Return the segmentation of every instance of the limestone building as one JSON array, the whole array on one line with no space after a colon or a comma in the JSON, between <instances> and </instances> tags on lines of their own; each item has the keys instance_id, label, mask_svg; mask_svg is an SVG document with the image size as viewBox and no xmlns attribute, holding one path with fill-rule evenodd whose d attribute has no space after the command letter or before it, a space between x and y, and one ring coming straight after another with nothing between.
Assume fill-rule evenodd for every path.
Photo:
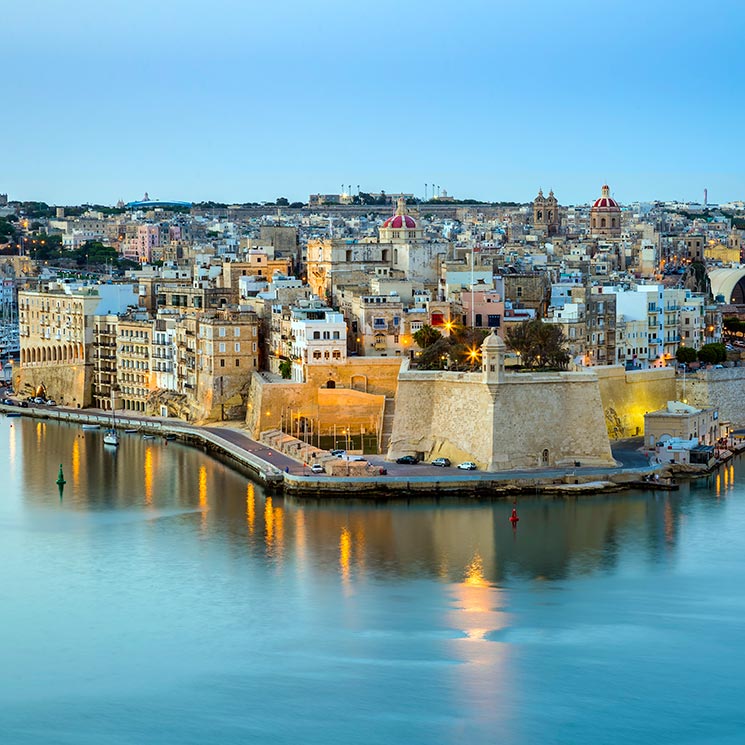
<instances>
[{"instance_id":1,"label":"limestone building","mask_svg":"<svg viewBox=\"0 0 745 745\"><path fill-rule=\"evenodd\" d=\"M155 385L151 370L151 360L153 329L154 322L148 316L145 311L126 313L119 318L116 327L117 350L116 367L116 388L114 392L115 408L127 411L145 412L148 398Z\"/></svg>"},{"instance_id":2,"label":"limestone building","mask_svg":"<svg viewBox=\"0 0 745 745\"><path fill-rule=\"evenodd\" d=\"M248 389L252 373L258 369L258 319L255 313L248 311L226 310L207 313L198 318L198 329L196 341L196 392L193 400L195 419L245 419Z\"/></svg>"},{"instance_id":3,"label":"limestone building","mask_svg":"<svg viewBox=\"0 0 745 745\"><path fill-rule=\"evenodd\" d=\"M40 390L47 396L67 405L82 407L91 406L92 400L94 316L123 313L128 307L137 307L138 296L133 285L86 285L63 283L50 283L43 290L19 292L20 365L14 381L20 393L35 393Z\"/></svg>"}]
</instances>

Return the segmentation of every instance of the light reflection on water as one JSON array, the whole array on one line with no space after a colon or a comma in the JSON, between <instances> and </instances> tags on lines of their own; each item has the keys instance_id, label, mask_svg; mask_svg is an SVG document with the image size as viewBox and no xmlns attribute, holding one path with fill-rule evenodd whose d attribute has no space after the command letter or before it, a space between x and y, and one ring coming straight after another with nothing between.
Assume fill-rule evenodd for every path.
<instances>
[{"instance_id":1,"label":"light reflection on water","mask_svg":"<svg viewBox=\"0 0 745 745\"><path fill-rule=\"evenodd\" d=\"M745 519L738 465L729 464L704 484L675 493L637 494L567 500L520 500L520 528L509 525L510 504L450 500L388 503L299 501L264 496L261 488L196 450L124 435L117 453L102 448L102 434L57 424L0 418L0 469L8 476L0 500L0 556L4 643L0 648L0 729L12 743L173 742L356 742L499 743L733 742L743 726L739 686L743 661L745 596L740 578ZM61 502L54 482L60 462L70 475Z\"/></svg>"}]
</instances>

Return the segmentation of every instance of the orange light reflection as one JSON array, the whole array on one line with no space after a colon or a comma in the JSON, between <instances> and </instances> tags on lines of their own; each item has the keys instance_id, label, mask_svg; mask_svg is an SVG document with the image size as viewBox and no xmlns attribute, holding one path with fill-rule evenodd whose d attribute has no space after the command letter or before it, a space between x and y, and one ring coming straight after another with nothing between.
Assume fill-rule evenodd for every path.
<instances>
[{"instance_id":1,"label":"orange light reflection","mask_svg":"<svg viewBox=\"0 0 745 745\"><path fill-rule=\"evenodd\" d=\"M345 583L348 583L350 578L350 560L352 548L352 539L351 534L347 527L343 525L341 532L339 545L340 551L340 565L342 578Z\"/></svg>"},{"instance_id":2,"label":"orange light reflection","mask_svg":"<svg viewBox=\"0 0 745 745\"><path fill-rule=\"evenodd\" d=\"M145 501L148 506L152 506L153 484L153 451L152 447L147 447L145 452L144 463L144 481Z\"/></svg>"},{"instance_id":3,"label":"orange light reflection","mask_svg":"<svg viewBox=\"0 0 745 745\"><path fill-rule=\"evenodd\" d=\"M247 486L246 499L246 519L250 534L253 535L255 526L255 491L253 483L249 482Z\"/></svg>"}]
</instances>

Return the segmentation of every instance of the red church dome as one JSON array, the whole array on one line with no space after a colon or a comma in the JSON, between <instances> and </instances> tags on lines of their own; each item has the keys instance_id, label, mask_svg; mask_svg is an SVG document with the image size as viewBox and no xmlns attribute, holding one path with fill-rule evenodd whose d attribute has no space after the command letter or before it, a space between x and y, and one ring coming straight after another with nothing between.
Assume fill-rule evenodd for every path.
<instances>
[{"instance_id":1,"label":"red church dome","mask_svg":"<svg viewBox=\"0 0 745 745\"><path fill-rule=\"evenodd\" d=\"M407 209L406 203L404 197L399 197L395 214L383 223L382 228L387 229L416 229L417 225L416 221L406 213Z\"/></svg>"},{"instance_id":2,"label":"red church dome","mask_svg":"<svg viewBox=\"0 0 745 745\"><path fill-rule=\"evenodd\" d=\"M383 224L382 228L403 228L412 229L416 228L416 221L408 215L401 215L397 214L386 220Z\"/></svg>"},{"instance_id":3,"label":"red church dome","mask_svg":"<svg viewBox=\"0 0 745 745\"><path fill-rule=\"evenodd\" d=\"M607 184L602 186L602 196L594 202L592 209L612 209L616 210L620 209L619 205L614 199L610 197L610 188Z\"/></svg>"}]
</instances>

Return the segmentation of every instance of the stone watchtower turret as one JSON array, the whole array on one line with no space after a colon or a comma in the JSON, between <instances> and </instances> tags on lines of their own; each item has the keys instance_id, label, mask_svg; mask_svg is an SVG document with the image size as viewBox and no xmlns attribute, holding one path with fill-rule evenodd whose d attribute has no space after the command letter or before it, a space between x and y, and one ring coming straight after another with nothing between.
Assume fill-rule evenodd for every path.
<instances>
[{"instance_id":1,"label":"stone watchtower turret","mask_svg":"<svg viewBox=\"0 0 745 745\"><path fill-rule=\"evenodd\" d=\"M504 362L506 345L502 339L497 335L493 328L492 333L486 338L481 347L482 355L482 379L484 383L490 384L500 383L504 382Z\"/></svg>"}]
</instances>

